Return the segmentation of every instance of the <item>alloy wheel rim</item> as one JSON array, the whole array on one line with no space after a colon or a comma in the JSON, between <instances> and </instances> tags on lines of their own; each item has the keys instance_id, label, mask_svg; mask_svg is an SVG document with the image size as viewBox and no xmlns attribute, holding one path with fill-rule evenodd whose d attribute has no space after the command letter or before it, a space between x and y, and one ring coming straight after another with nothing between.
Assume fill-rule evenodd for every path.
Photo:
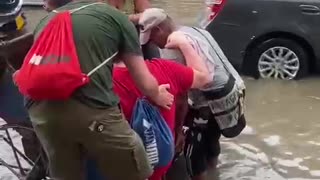
<instances>
[{"instance_id":1,"label":"alloy wheel rim","mask_svg":"<svg viewBox=\"0 0 320 180\"><path fill-rule=\"evenodd\" d=\"M277 46L278 47L274 47L270 48L261 54L261 55L258 62L258 70L261 78L270 78L286 80L290 80L295 78L300 68L300 65L299 58L296 54L296 53L289 49L285 47Z\"/></svg>"}]
</instances>

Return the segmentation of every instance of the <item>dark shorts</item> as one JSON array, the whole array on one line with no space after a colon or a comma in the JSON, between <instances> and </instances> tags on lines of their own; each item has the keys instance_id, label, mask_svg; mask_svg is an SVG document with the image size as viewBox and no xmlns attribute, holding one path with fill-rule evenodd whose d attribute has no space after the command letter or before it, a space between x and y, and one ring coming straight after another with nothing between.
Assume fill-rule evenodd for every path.
<instances>
[{"instance_id":1,"label":"dark shorts","mask_svg":"<svg viewBox=\"0 0 320 180\"><path fill-rule=\"evenodd\" d=\"M188 125L189 129L186 134L186 142L184 152L186 159L187 168L188 172L191 177L199 175L207 170L208 166L208 162L214 158L218 157L220 153L220 145L219 140L221 136L221 133L217 123L211 116L210 109L208 108L204 108L197 110L190 108L188 115L188 120L189 124Z\"/></svg>"}]
</instances>

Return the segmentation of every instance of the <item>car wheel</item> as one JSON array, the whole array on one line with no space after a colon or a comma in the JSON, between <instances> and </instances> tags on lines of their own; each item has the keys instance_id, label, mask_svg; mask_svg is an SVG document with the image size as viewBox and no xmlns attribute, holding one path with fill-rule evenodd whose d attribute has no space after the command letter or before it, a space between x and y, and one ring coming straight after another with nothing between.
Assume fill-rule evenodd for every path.
<instances>
[{"instance_id":1,"label":"car wheel","mask_svg":"<svg viewBox=\"0 0 320 180\"><path fill-rule=\"evenodd\" d=\"M275 39L270 39L259 44L249 53L248 60L246 64L247 68L253 76L257 78L270 78L286 80L298 79L303 77L307 75L309 70L308 63L308 55L305 49L300 45L296 42L292 40L279 38L273 38Z\"/></svg>"}]
</instances>

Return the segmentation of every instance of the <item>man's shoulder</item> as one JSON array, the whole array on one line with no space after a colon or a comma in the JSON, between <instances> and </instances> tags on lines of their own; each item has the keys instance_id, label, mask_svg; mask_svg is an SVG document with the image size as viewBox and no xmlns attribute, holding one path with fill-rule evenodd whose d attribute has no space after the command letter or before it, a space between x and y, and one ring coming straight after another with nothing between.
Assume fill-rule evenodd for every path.
<instances>
[{"instance_id":1,"label":"man's shoulder","mask_svg":"<svg viewBox=\"0 0 320 180\"><path fill-rule=\"evenodd\" d=\"M42 32L43 29L54 16L56 14L52 13L50 13L48 14L41 19L36 26L33 32L35 38L37 38L40 32Z\"/></svg>"}]
</instances>

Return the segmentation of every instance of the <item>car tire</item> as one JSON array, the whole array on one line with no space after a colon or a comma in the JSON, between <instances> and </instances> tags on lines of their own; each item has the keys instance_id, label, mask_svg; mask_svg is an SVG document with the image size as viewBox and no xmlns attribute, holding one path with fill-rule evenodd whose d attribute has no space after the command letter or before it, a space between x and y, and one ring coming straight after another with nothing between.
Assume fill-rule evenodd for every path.
<instances>
[{"instance_id":1,"label":"car tire","mask_svg":"<svg viewBox=\"0 0 320 180\"><path fill-rule=\"evenodd\" d=\"M307 51L300 45L295 41L289 39L279 38L272 38L256 45L247 55L244 63L243 70L245 74L250 75L257 79L261 77L258 66L260 58L267 50L274 48L280 47L284 47L293 52L298 58L299 63L299 67L298 71L293 79L299 79L304 77L308 75L309 69L309 57Z\"/></svg>"}]
</instances>

